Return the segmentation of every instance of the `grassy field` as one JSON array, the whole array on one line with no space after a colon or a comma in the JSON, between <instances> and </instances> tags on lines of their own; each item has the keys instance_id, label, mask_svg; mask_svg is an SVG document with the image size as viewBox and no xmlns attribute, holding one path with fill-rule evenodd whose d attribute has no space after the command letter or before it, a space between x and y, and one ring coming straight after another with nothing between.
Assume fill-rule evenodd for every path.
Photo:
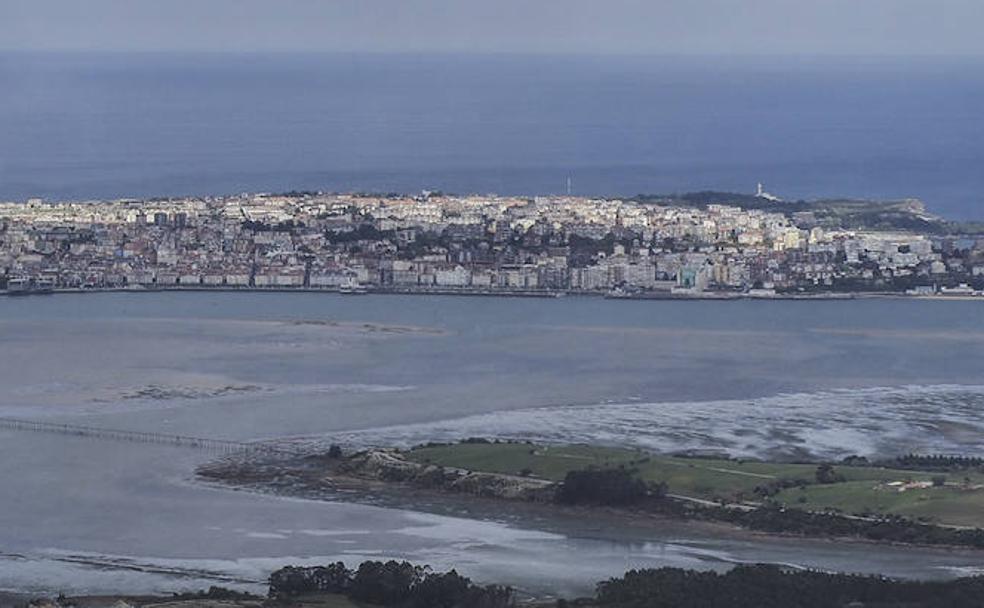
<instances>
[{"instance_id":1,"label":"grassy field","mask_svg":"<svg viewBox=\"0 0 984 608\"><path fill-rule=\"evenodd\" d=\"M670 493L708 500L723 500L728 502L761 500L754 492L755 487L780 480L804 480L808 486L782 490L775 498L791 507L813 510L836 509L850 514L881 513L928 519L940 523L963 526L984 526L984 475L974 472L948 475L945 486L924 488L887 485L893 482L930 482L937 473L870 467L835 466L836 472L845 478L845 482L821 485L815 484L817 465L659 456L631 450L578 445L549 447L524 444L495 444L470 443L417 448L409 452L408 457L414 461L470 470L530 476L557 481L562 480L568 471L592 467L605 468L624 466L636 469L641 478L651 483L666 482Z\"/></svg>"},{"instance_id":2,"label":"grassy field","mask_svg":"<svg viewBox=\"0 0 984 608\"><path fill-rule=\"evenodd\" d=\"M776 498L789 506L811 510L832 508L848 514L891 514L956 526L984 527L984 491L980 488L966 488L960 483L948 482L944 487L914 488L901 491L895 488L864 482L848 482L837 484L808 486L802 489L791 489L781 492Z\"/></svg>"}]
</instances>

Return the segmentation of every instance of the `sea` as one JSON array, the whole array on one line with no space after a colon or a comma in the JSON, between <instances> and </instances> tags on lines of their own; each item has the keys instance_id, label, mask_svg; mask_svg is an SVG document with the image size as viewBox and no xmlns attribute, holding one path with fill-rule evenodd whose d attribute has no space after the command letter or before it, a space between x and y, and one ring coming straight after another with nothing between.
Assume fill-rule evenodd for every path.
<instances>
[{"instance_id":1,"label":"sea","mask_svg":"<svg viewBox=\"0 0 984 608\"><path fill-rule=\"evenodd\" d=\"M980 302L901 299L834 301L627 301L588 297L534 298L202 292L125 293L119 292L0 298L0 417L221 439L340 444L347 450L484 437L552 443L581 442L667 452L696 449L747 458L838 459L853 454L884 458L911 451L984 455L984 310ZM0 424L0 590L30 594L175 592L217 585L262 592L267 575L279 566L398 558L459 571L479 582L511 584L530 597L591 594L594 583L633 568L668 566L721 570L741 562L768 562L792 567L937 579L984 573L984 554L978 551L748 536L670 522L643 525L410 496L325 495L325 500L304 500L221 488L195 479L194 467L217 456L191 448L12 430Z\"/></svg>"},{"instance_id":2,"label":"sea","mask_svg":"<svg viewBox=\"0 0 984 608\"><path fill-rule=\"evenodd\" d=\"M979 58L564 56L497 55L57 53L0 53L0 200L118 198L299 190L409 192L427 189L458 193L555 194L566 192L569 177L574 194L597 196L713 190L752 192L760 181L770 192L790 200L837 196L922 199L931 211L953 219L980 219L984 176L979 164L984 156L984 66Z\"/></svg>"}]
</instances>

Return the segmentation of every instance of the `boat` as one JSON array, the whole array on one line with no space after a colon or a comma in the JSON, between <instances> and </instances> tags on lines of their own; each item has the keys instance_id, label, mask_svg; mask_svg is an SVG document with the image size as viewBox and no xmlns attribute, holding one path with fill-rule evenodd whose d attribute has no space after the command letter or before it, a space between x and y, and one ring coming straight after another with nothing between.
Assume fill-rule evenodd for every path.
<instances>
[{"instance_id":1,"label":"boat","mask_svg":"<svg viewBox=\"0 0 984 608\"><path fill-rule=\"evenodd\" d=\"M30 279L14 278L7 280L7 295L26 295L29 293L30 283Z\"/></svg>"},{"instance_id":2,"label":"boat","mask_svg":"<svg viewBox=\"0 0 984 608\"><path fill-rule=\"evenodd\" d=\"M354 281L347 281L339 287L339 293L346 295L363 295L368 293L368 290L365 286L361 285Z\"/></svg>"},{"instance_id":3,"label":"boat","mask_svg":"<svg viewBox=\"0 0 984 608\"><path fill-rule=\"evenodd\" d=\"M16 278L8 279L6 295L16 296L49 294L54 291L54 284L52 280L48 279Z\"/></svg>"}]
</instances>

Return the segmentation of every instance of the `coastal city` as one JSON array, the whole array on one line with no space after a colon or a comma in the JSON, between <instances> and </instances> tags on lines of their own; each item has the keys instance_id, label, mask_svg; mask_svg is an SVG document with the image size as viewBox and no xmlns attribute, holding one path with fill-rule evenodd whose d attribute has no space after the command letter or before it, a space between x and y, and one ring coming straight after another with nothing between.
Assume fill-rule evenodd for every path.
<instances>
[{"instance_id":1,"label":"coastal city","mask_svg":"<svg viewBox=\"0 0 984 608\"><path fill-rule=\"evenodd\" d=\"M790 211L760 186L757 193L734 202L714 200L624 200L561 196L531 197L455 196L425 191L416 195L325 194L316 192L88 202L49 202L38 199L0 204L0 289L10 294L71 290L128 289L232 289L331 290L346 293L385 292L535 295L594 294L631 298L692 297L839 297L870 292L933 296L980 296L984 286L984 241L936 231L842 226L823 213L794 207ZM920 202L904 201L904 212L923 222L928 216ZM760 209L741 201L764 202Z\"/></svg>"}]
</instances>

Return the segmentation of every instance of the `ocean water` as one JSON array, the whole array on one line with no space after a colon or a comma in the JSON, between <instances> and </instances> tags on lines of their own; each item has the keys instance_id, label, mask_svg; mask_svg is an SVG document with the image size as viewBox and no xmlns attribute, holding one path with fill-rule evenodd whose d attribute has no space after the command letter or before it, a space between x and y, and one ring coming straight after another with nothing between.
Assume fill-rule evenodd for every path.
<instances>
[{"instance_id":1,"label":"ocean water","mask_svg":"<svg viewBox=\"0 0 984 608\"><path fill-rule=\"evenodd\" d=\"M49 199L227 193L297 189L411 191L427 188L463 193L542 194L563 192L569 175L576 194L626 195L710 189L752 191L758 181L786 198L833 196L922 198L934 212L955 218L981 218L984 146L984 64L970 59L577 57L392 55L56 54L7 53L0 58L0 200L41 196Z\"/></svg>"},{"instance_id":2,"label":"ocean water","mask_svg":"<svg viewBox=\"0 0 984 608\"><path fill-rule=\"evenodd\" d=\"M890 455L916 450L983 454L984 307L976 301L879 300L758 302L620 301L597 298L526 299L284 293L186 293L104 293L0 299L0 416L240 440L284 438L300 442L399 445L480 435L560 442L585 441L655 450L714 449L741 455ZM590 593L593 583L635 567L674 566L721 569L737 562L761 561L815 568L931 579L984 572L982 552L723 535L674 523L641 528L487 508L483 510L418 499L306 501L221 489L197 483L192 470L210 455L174 447L0 430L0 590L43 592L179 591L216 584L258 590L269 571L286 564L397 558L459 570L479 581L510 583L533 595Z\"/></svg>"}]
</instances>

